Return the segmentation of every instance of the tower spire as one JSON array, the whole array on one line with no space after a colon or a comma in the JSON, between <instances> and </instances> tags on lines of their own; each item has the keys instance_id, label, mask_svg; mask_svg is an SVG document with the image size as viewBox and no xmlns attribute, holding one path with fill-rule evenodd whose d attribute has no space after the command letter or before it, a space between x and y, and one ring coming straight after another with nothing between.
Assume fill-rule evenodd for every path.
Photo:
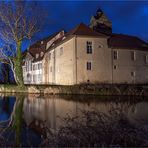
<instances>
[{"instance_id":1,"label":"tower spire","mask_svg":"<svg viewBox=\"0 0 148 148\"><path fill-rule=\"evenodd\" d=\"M90 28L91 28L96 31L99 32L101 32L107 34L111 34L112 32L112 24L108 19L100 7L96 12L96 15L92 16L90 22Z\"/></svg>"}]
</instances>

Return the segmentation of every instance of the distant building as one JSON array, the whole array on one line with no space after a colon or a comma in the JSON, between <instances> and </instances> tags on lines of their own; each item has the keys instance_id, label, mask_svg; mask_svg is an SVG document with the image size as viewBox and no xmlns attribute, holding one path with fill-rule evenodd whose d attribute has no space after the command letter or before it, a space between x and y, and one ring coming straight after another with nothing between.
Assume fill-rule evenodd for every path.
<instances>
[{"instance_id":1,"label":"distant building","mask_svg":"<svg viewBox=\"0 0 148 148\"><path fill-rule=\"evenodd\" d=\"M100 17L92 17L90 27L89 27L82 23L80 24L70 31L66 33L63 30L47 38L37 42L29 48L25 57L23 67L24 82L27 84L48 84L67 85L71 85L85 83L105 83L109 84L118 83L127 84L125 83L131 84L148 83L148 44L140 39L136 37L127 35L117 34L112 33L111 22L107 20L107 19L100 9L97 13ZM103 25L104 30L100 30ZM97 20L99 18L102 20ZM94 22L97 21L97 23Z\"/></svg>"}]
</instances>

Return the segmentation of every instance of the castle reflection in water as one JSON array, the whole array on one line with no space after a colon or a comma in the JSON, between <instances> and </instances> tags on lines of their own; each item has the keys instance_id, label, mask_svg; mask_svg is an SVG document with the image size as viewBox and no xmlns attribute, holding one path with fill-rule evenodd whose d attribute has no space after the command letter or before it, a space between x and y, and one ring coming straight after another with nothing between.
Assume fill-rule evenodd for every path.
<instances>
[{"instance_id":1,"label":"castle reflection in water","mask_svg":"<svg viewBox=\"0 0 148 148\"><path fill-rule=\"evenodd\" d=\"M32 125L31 126L37 129L43 128L43 124L47 127L54 130L58 129L59 126L63 124L62 119L68 115L72 117L77 116L81 116L82 112L82 110L87 110L85 111L92 110L97 110L101 112L106 113L108 114L111 109L112 108L116 108L122 110L122 112L126 115L130 122L134 123L135 124L140 124L147 128L148 126L148 118L147 113L148 115L148 110L147 105L148 107L148 102L146 101L139 101L134 103L131 101L117 101L116 98L113 102L113 99L108 99L105 101L98 96L53 96L43 97L39 96L29 95L29 96L25 98L24 103L23 109L24 117L25 121L28 126ZM119 98L122 99L124 98Z\"/></svg>"}]
</instances>

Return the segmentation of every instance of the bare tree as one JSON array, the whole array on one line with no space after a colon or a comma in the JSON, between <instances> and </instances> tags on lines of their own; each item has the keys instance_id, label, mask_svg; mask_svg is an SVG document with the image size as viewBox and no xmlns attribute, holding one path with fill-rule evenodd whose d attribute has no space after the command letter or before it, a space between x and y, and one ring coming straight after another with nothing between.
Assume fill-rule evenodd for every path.
<instances>
[{"instance_id":1,"label":"bare tree","mask_svg":"<svg viewBox=\"0 0 148 148\"><path fill-rule=\"evenodd\" d=\"M20 86L24 85L23 81L22 62L22 44L26 39L31 40L31 39L40 29L42 21L41 20L41 15L43 15L37 6L37 2L14 1L9 1L5 2L3 1L1 2L0 3L0 30L0 36L4 44L0 51L0 61L3 63L9 64L13 72L16 83Z\"/></svg>"}]
</instances>

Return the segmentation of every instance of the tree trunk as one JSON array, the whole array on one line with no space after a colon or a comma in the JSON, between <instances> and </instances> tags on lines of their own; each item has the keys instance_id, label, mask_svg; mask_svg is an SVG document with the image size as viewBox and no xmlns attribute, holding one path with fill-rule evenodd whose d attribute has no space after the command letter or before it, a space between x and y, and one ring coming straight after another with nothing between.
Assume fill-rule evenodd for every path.
<instances>
[{"instance_id":1,"label":"tree trunk","mask_svg":"<svg viewBox=\"0 0 148 148\"><path fill-rule=\"evenodd\" d=\"M16 83L20 86L24 86L23 78L22 63L22 53L21 49L22 41L18 41L17 44L17 51L16 56L14 60L14 68Z\"/></svg>"}]
</instances>

